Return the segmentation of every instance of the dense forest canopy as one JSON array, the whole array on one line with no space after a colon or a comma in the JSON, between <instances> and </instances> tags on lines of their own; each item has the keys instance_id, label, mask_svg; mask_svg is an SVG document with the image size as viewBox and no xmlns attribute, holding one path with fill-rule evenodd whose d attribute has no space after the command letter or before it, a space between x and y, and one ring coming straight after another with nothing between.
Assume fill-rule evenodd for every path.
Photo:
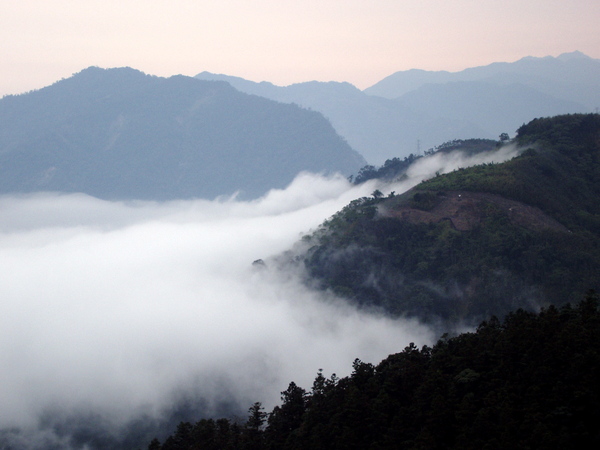
<instances>
[{"instance_id":1,"label":"dense forest canopy","mask_svg":"<svg viewBox=\"0 0 600 450\"><path fill-rule=\"evenodd\" d=\"M204 449L484 449L528 448L567 449L597 448L600 443L597 421L600 416L600 316L598 296L591 293L576 306L550 307L537 314L520 310L510 313L501 321L494 317L480 324L476 331L451 338L444 337L432 348L425 346L420 349L413 344L375 365L355 359L352 374L345 378L326 377L319 371L309 391L292 383L281 394L281 404L267 414L258 402L251 406L246 421L204 419L194 423L184 422L162 443L156 438L148 445L148 450Z\"/></svg>"}]
</instances>

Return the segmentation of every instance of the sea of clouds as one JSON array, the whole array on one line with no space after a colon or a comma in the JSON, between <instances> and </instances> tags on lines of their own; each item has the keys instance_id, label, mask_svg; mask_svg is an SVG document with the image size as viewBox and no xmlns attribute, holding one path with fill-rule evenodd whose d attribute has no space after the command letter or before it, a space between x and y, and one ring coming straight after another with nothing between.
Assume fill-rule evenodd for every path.
<instances>
[{"instance_id":1,"label":"sea of clouds","mask_svg":"<svg viewBox=\"0 0 600 450\"><path fill-rule=\"evenodd\" d=\"M80 194L43 193L0 197L0 430L18 430L23 448L34 448L23 436L52 431L52 415L74 416L92 413L108 430L139 417L158 418L182 399L202 399L205 415L221 411L224 402L246 408L258 400L269 410L279 401L279 394L292 381L309 389L319 368L326 374L348 375L354 358L375 363L413 342L420 346L434 343L437 337L429 327L413 320L393 319L355 309L326 293L311 291L295 274L251 264L255 259L272 257L292 247L303 236L355 198L367 196L376 189L401 192L433 174L481 162L500 161L514 155L514 148L505 147L502 154L495 153L468 160L456 155L422 158L410 171L408 181L384 187L373 182L354 187L344 178L301 173L286 190L273 190L258 200L243 202L234 198L165 202L108 202Z\"/></svg>"}]
</instances>

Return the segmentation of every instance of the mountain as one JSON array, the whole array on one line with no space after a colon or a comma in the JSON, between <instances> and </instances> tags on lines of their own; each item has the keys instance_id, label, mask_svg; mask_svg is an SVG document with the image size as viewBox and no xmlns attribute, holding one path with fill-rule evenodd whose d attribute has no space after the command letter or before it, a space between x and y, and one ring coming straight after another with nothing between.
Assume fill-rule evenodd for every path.
<instances>
[{"instance_id":1,"label":"mountain","mask_svg":"<svg viewBox=\"0 0 600 450\"><path fill-rule=\"evenodd\" d=\"M284 103L294 103L306 108L320 112L328 119L339 134L371 164L381 164L387 159L395 155L406 156L412 153L418 153L421 145L425 148L452 139L483 135L494 138L475 124L451 117L441 118L432 117L428 112L420 111L391 100L367 95L349 83L327 82L310 82L294 84L286 87L276 86L267 82L256 83L236 77L203 72L195 76L200 79L226 81L242 92L260 96Z\"/></svg>"},{"instance_id":2,"label":"mountain","mask_svg":"<svg viewBox=\"0 0 600 450\"><path fill-rule=\"evenodd\" d=\"M380 164L392 157L405 157L453 139L481 138L493 139L506 132L512 134L518 127L532 118L594 111L600 104L600 62L577 52L553 58L525 58L514 63L495 63L488 66L467 69L458 73L414 70L395 73L362 92L348 83L314 81L282 87L266 82L257 83L237 77L202 72L195 77L200 79L226 81L240 91L285 103L292 103L321 112L328 119L339 134L371 164Z\"/></svg>"},{"instance_id":3,"label":"mountain","mask_svg":"<svg viewBox=\"0 0 600 450\"><path fill-rule=\"evenodd\" d=\"M308 283L322 289L328 289L362 307L379 309L388 314L417 317L432 323L442 322L442 330L463 324L473 324L492 315L502 316L517 308L535 310L545 305L575 301L590 289L600 289L600 114L577 114L537 119L519 128L516 141L521 147L521 155L501 164L485 164L436 176L419 184L404 194L384 196L377 190L372 197L357 199L325 222L317 231L304 239L299 253L288 258L296 265L299 260L306 269ZM487 148L487 141L480 141L480 145Z\"/></svg>"},{"instance_id":4,"label":"mountain","mask_svg":"<svg viewBox=\"0 0 600 450\"><path fill-rule=\"evenodd\" d=\"M590 112L600 106L600 93L598 87L600 76L600 60L591 58L580 52L576 51L571 53L564 53L555 58L549 56L541 58L526 57L512 63L498 62L485 66L470 68L457 72L413 70L396 72L363 91L368 94L391 99L399 98L410 92L431 84L441 85L462 82L485 82L497 86L519 84L554 98L579 103L586 108Z\"/></svg>"},{"instance_id":5,"label":"mountain","mask_svg":"<svg viewBox=\"0 0 600 450\"><path fill-rule=\"evenodd\" d=\"M47 191L82 192L104 199L138 199L161 200L198 197L209 198L239 192L242 198L255 198L274 188L284 188L300 171L355 173L366 161L351 148L319 113L241 93L225 82L210 82L182 76L163 78L146 75L131 68L105 69L92 67L40 90L21 95L4 97L0 101L0 193Z\"/></svg>"},{"instance_id":6,"label":"mountain","mask_svg":"<svg viewBox=\"0 0 600 450\"><path fill-rule=\"evenodd\" d=\"M496 137L504 131L512 135L518 126L529 121L534 117L558 115L568 113L587 112L592 110L580 104L544 93L526 85L518 83L496 84L490 81L459 81L442 84L427 84L407 93L395 100L399 104L414 111L427 112L441 119L458 119L465 123L471 123L483 130L477 137ZM464 135L456 137L464 138Z\"/></svg>"}]
</instances>

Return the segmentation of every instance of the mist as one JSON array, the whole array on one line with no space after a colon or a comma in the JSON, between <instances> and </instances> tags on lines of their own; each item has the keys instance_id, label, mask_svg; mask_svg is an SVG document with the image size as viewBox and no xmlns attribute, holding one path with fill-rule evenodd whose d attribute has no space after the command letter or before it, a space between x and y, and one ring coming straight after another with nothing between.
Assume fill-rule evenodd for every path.
<instances>
[{"instance_id":1,"label":"mist","mask_svg":"<svg viewBox=\"0 0 600 450\"><path fill-rule=\"evenodd\" d=\"M61 448L82 448L58 425L77 417L93 417L94 425L116 435L122 432L122 425L141 418L155 424L186 401L193 420L217 414L245 411L252 403L260 400L268 411L279 402L279 394L292 381L309 389L319 368L327 375L348 376L355 358L374 363L414 342L419 346L433 343L438 338L429 326L413 320L392 319L359 310L329 294L310 290L296 273L252 264L256 259L270 259L293 246L300 238L355 198L366 196L381 186L374 181L355 187L341 176L327 177L304 173L284 190L273 190L261 199L243 202L233 198L167 202L107 202L81 194L46 193L0 197L0 363L2 367L0 389L0 429L15 448L48 447L48 441ZM479 162L454 155L437 155L417 161L404 182L384 187L399 193L435 173ZM484 156L498 162L513 155L505 148L504 153ZM199 407L189 406L195 399Z\"/></svg>"},{"instance_id":2,"label":"mist","mask_svg":"<svg viewBox=\"0 0 600 450\"><path fill-rule=\"evenodd\" d=\"M420 183L441 174L446 174L461 168L465 168L477 165L486 164L502 163L515 157L522 153L525 149L518 146L514 143L508 143L490 151L481 152L472 154L461 150L456 150L449 152L438 152L416 159L407 169L405 175L398 180L392 182L376 180L371 180L366 191L375 189L379 189L383 194L387 195L392 192L399 194L403 193Z\"/></svg>"}]
</instances>

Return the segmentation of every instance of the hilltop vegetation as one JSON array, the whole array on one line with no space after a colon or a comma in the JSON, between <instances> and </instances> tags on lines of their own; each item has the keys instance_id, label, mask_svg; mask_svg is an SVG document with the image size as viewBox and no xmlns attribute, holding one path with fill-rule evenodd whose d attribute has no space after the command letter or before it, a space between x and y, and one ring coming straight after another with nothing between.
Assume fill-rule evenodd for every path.
<instances>
[{"instance_id":1,"label":"hilltop vegetation","mask_svg":"<svg viewBox=\"0 0 600 450\"><path fill-rule=\"evenodd\" d=\"M378 179L384 181L391 182L400 178L404 175L409 167L417 160L425 156L431 155L437 152L444 153L448 153L457 150L468 156L492 150L498 145L497 141L486 139L455 139L457 140L448 141L433 148L426 150L423 155L416 155L412 153L402 159L397 157L386 160L383 165L377 168L372 165L367 165L361 168L355 177L350 178L356 184L363 183L371 179Z\"/></svg>"},{"instance_id":2,"label":"hilltop vegetation","mask_svg":"<svg viewBox=\"0 0 600 450\"><path fill-rule=\"evenodd\" d=\"M307 391L292 382L281 395L282 404L267 414L257 402L250 408L247 422L224 419L204 419L194 423L184 422L161 444L157 438L149 445L148 450L172 450L185 448L222 449L493 449L520 448L571 449L596 448L600 443L597 420L600 415L600 390L597 381L600 376L600 314L597 296L591 295L576 306L550 307L537 314L519 310L508 315L503 321L493 318L480 324L476 332L442 339L432 348L410 345L376 365L355 360L352 375L339 379L334 375L326 379L319 370L311 390Z\"/></svg>"},{"instance_id":3,"label":"hilltop vegetation","mask_svg":"<svg viewBox=\"0 0 600 450\"><path fill-rule=\"evenodd\" d=\"M589 228L595 232L600 232L600 179L600 116L596 114L583 115L579 114L536 119L518 129L516 139L521 147L531 147L519 157L500 165L485 165L459 170L442 177L437 177L419 185L417 189L424 191L465 190L494 193L538 207L558 220L570 229L582 231Z\"/></svg>"},{"instance_id":4,"label":"hilltop vegetation","mask_svg":"<svg viewBox=\"0 0 600 450\"><path fill-rule=\"evenodd\" d=\"M600 265L600 115L590 114L537 119L519 128L516 140L525 150L522 155L503 164L488 164L459 170L427 180L401 196L375 196L356 200L323 224L307 241L311 248L302 256L310 281L366 308L378 308L394 315L409 315L432 321L440 319L447 325L467 322L472 324L492 315L502 316L518 307L534 310L544 305L574 301L590 288L598 288Z\"/></svg>"}]
</instances>

